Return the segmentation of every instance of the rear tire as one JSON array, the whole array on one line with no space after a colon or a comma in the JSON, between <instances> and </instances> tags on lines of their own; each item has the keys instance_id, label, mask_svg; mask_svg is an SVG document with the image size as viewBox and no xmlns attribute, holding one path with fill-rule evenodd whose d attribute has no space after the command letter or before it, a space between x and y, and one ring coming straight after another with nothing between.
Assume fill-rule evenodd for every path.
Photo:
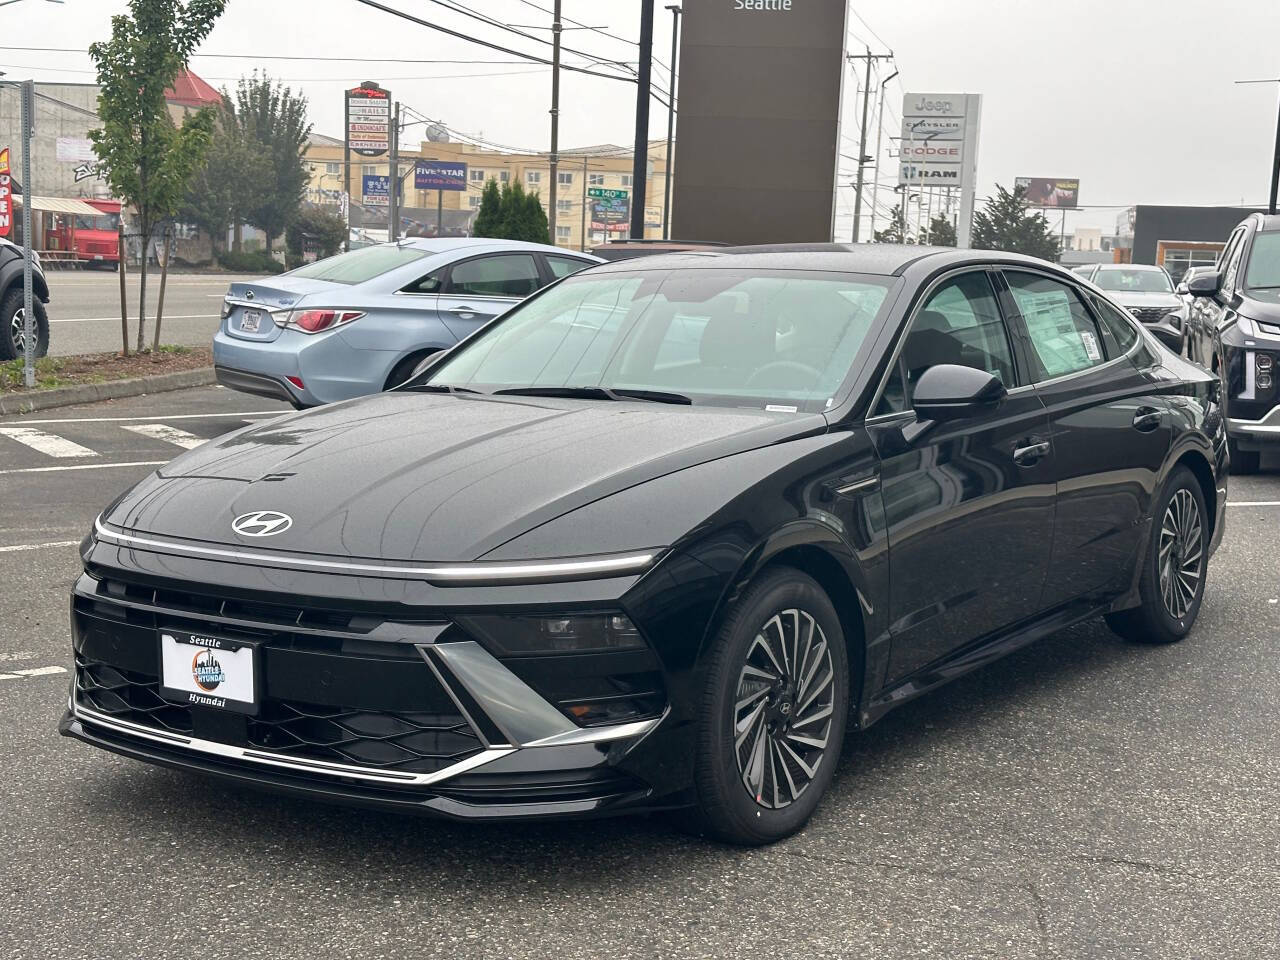
<instances>
[{"instance_id":1,"label":"rear tire","mask_svg":"<svg viewBox=\"0 0 1280 960\"><path fill-rule=\"evenodd\" d=\"M1170 475L1154 512L1153 528L1139 577L1140 605L1135 608L1108 614L1105 621L1114 632L1130 641L1151 644L1166 644L1181 640L1193 627L1202 602L1207 570L1209 535L1209 519L1199 482L1189 469L1180 465Z\"/></svg>"},{"instance_id":2,"label":"rear tire","mask_svg":"<svg viewBox=\"0 0 1280 960\"><path fill-rule=\"evenodd\" d=\"M847 653L840 621L827 595L813 579L793 568L777 567L764 572L735 602L710 647L698 722L695 761L695 804L683 824L700 834L740 845L765 845L795 833L807 822L832 779L840 755L848 712L849 674Z\"/></svg>"},{"instance_id":3,"label":"rear tire","mask_svg":"<svg viewBox=\"0 0 1280 960\"><path fill-rule=\"evenodd\" d=\"M24 306L24 292L21 285L13 285L0 298L0 361L22 359L23 353L21 325ZM36 330L36 358L47 356L49 344L49 323L43 303L33 296L33 308Z\"/></svg>"}]
</instances>

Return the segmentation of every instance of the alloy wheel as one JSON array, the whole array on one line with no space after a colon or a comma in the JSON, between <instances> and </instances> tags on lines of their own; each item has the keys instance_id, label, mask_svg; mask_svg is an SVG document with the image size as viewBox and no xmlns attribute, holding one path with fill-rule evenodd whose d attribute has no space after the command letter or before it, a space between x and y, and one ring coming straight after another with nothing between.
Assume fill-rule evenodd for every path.
<instances>
[{"instance_id":1,"label":"alloy wheel","mask_svg":"<svg viewBox=\"0 0 1280 960\"><path fill-rule=\"evenodd\" d=\"M813 616L803 610L790 608L772 616L752 639L740 674L733 709L734 750L741 781L756 804L769 809L785 808L799 798L815 779L831 737L835 690L833 661L826 636Z\"/></svg>"},{"instance_id":2,"label":"alloy wheel","mask_svg":"<svg viewBox=\"0 0 1280 960\"><path fill-rule=\"evenodd\" d=\"M25 315L24 308L20 307L14 314L11 319L11 339L16 353L21 354L25 349L25 332L24 327Z\"/></svg>"},{"instance_id":3,"label":"alloy wheel","mask_svg":"<svg viewBox=\"0 0 1280 960\"><path fill-rule=\"evenodd\" d=\"M1179 620L1186 616L1195 599L1204 568L1203 529L1199 506L1189 490L1184 487L1177 490L1166 509L1160 529L1158 563L1160 592L1165 609L1174 619Z\"/></svg>"}]
</instances>

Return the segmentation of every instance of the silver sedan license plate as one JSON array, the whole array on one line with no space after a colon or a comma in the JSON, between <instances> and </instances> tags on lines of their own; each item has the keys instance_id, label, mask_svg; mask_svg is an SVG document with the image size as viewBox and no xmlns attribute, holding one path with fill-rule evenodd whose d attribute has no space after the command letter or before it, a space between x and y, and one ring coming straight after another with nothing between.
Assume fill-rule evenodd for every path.
<instances>
[{"instance_id":1,"label":"silver sedan license plate","mask_svg":"<svg viewBox=\"0 0 1280 960\"><path fill-rule=\"evenodd\" d=\"M256 310L245 310L242 315L240 327L242 331L254 333L259 332L261 317L261 312Z\"/></svg>"}]
</instances>

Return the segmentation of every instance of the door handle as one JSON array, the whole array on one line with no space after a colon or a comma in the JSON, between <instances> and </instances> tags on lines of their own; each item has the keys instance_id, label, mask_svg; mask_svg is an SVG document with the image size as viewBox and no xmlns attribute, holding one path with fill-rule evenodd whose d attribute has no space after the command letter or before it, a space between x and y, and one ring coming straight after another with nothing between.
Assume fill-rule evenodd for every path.
<instances>
[{"instance_id":1,"label":"door handle","mask_svg":"<svg viewBox=\"0 0 1280 960\"><path fill-rule=\"evenodd\" d=\"M1048 454L1051 446L1049 441L1036 438L1029 438L1027 444L1014 449L1012 459L1020 466L1029 466L1035 463Z\"/></svg>"},{"instance_id":2,"label":"door handle","mask_svg":"<svg viewBox=\"0 0 1280 960\"><path fill-rule=\"evenodd\" d=\"M450 312L464 319L472 317L476 315L476 310L468 306L459 306L450 309Z\"/></svg>"},{"instance_id":3,"label":"door handle","mask_svg":"<svg viewBox=\"0 0 1280 960\"><path fill-rule=\"evenodd\" d=\"M1162 411L1156 408L1148 406L1143 406L1138 409L1133 418L1132 424L1134 428L1142 432L1151 432L1160 426L1162 419Z\"/></svg>"}]
</instances>

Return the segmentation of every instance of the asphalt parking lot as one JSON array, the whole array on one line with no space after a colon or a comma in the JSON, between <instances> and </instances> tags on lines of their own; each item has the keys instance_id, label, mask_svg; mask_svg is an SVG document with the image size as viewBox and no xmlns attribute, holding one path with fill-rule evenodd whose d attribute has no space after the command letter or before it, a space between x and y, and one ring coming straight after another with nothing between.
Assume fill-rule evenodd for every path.
<instances>
[{"instance_id":1,"label":"asphalt parking lot","mask_svg":"<svg viewBox=\"0 0 1280 960\"><path fill-rule=\"evenodd\" d=\"M50 289L50 302L47 306L50 322L50 355L58 356L119 350L120 346L119 279L115 272L86 269L77 271L49 270L46 275ZM174 273L167 278L164 317L162 321L162 343L208 347L218 326L222 299L230 283L259 278L247 275ZM135 268L126 274L132 346L136 333L139 274ZM159 290L159 270L154 268L148 275L147 300L148 325L147 340L150 344Z\"/></svg>"},{"instance_id":2,"label":"asphalt parking lot","mask_svg":"<svg viewBox=\"0 0 1280 960\"><path fill-rule=\"evenodd\" d=\"M176 956L705 957L1266 957L1280 950L1280 657L1279 460L1257 477L1231 478L1227 537L1213 561L1199 624L1186 642L1157 650L1126 645L1097 621L1075 627L898 710L869 731L849 737L833 788L806 832L768 849L739 850L691 841L655 817L543 825L464 825L362 812L251 793L101 753L56 736L68 682L67 593L78 568L75 545L113 495L191 444L280 411L280 405L214 387L0 420L0 749L6 776L0 782L0 945L15 958Z\"/></svg>"}]
</instances>

